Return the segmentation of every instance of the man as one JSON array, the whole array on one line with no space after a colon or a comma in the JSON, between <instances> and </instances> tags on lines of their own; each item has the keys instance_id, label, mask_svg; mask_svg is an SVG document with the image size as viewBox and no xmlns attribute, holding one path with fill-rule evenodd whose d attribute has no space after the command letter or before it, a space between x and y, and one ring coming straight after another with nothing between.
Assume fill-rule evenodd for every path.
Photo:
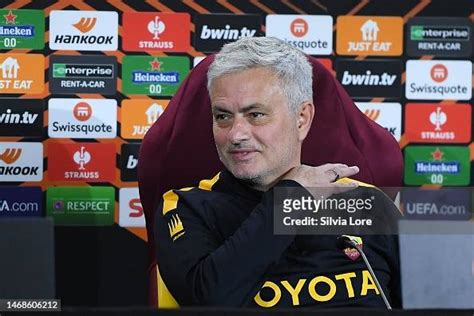
<instances>
[{"instance_id":1,"label":"man","mask_svg":"<svg viewBox=\"0 0 474 316\"><path fill-rule=\"evenodd\" d=\"M277 38L244 38L224 46L210 67L208 74L208 88L212 106L214 139L220 158L226 169L210 180L202 180L197 187L169 191L163 195L163 202L156 216L155 236L157 260L161 275L171 293L180 305L197 305L261 307L314 306L383 306L383 302L372 278L361 260L354 260L337 248L334 236L327 235L296 236L292 234L274 234L274 195L277 188L291 187L295 188L324 187L324 196L328 196L357 188L357 181L334 182L339 179L357 174L358 168L337 164L314 167L301 164L301 146L311 126L315 113L312 91L312 69L304 54ZM385 290L395 297L398 290L398 264L396 244L393 239L368 236L364 241L364 247L374 259L374 267ZM378 197L384 194L374 189Z\"/></svg>"}]
</instances>

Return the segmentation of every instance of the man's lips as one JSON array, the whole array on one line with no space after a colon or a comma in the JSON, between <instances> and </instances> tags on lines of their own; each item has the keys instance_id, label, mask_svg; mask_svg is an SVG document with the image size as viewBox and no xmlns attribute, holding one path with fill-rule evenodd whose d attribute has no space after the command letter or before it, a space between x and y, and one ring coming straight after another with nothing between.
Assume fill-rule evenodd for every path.
<instances>
[{"instance_id":1,"label":"man's lips","mask_svg":"<svg viewBox=\"0 0 474 316\"><path fill-rule=\"evenodd\" d=\"M236 160L247 160L251 158L256 154L258 153L258 151L254 149L235 149L237 150L232 150L228 151L228 152L233 159Z\"/></svg>"}]
</instances>

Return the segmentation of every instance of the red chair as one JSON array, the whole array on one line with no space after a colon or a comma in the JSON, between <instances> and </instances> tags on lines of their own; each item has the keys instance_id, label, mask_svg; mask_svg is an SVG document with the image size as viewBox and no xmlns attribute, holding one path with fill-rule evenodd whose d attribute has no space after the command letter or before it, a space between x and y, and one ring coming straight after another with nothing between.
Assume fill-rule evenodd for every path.
<instances>
[{"instance_id":1,"label":"red chair","mask_svg":"<svg viewBox=\"0 0 474 316\"><path fill-rule=\"evenodd\" d=\"M216 151L212 133L212 118L209 98L206 86L208 68L214 57L209 56L193 69L169 104L166 110L148 132L143 140L139 155L138 173L140 197L145 213L147 228L149 249L150 303L158 307L158 295L165 295L166 289L162 281L158 286L159 274L156 264L153 231L155 213L164 192L196 184L201 179L210 178L223 168ZM302 154L303 163L313 165L336 162L359 166L360 172L354 179L380 186L398 186L402 185L403 161L398 143L387 131L365 116L354 104L352 100L331 73L313 57L308 57L313 67L313 78L314 102L316 110L312 128L303 145Z\"/></svg>"}]
</instances>

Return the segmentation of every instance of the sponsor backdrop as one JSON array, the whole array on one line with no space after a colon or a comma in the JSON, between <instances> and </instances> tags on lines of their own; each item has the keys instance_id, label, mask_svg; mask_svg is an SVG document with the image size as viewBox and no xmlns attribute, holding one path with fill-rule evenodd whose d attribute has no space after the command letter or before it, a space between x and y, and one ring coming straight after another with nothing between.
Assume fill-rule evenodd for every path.
<instances>
[{"instance_id":1,"label":"sponsor backdrop","mask_svg":"<svg viewBox=\"0 0 474 316\"><path fill-rule=\"evenodd\" d=\"M147 253L144 215L138 193L136 171L140 142L146 132L165 110L169 101L194 65L227 42L246 36L276 36L321 60L348 91L362 112L388 130L399 143L405 155L405 186L472 186L474 150L472 123L472 24L473 16L471 0L441 3L428 1L408 0L388 6L384 1L233 1L100 1L84 0L18 1L0 1L0 188L0 216L47 216L54 219L56 226L56 273L57 297L62 299L64 305L102 306L119 305L139 305L147 303ZM427 198L406 193L406 211L419 214L419 206ZM462 199L453 202L470 205L472 197L466 193Z\"/></svg>"}]
</instances>

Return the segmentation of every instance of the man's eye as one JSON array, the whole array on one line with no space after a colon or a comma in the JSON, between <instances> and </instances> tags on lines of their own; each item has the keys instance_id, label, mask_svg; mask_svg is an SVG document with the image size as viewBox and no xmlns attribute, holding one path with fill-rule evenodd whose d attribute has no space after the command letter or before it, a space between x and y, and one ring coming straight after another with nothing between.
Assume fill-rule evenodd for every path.
<instances>
[{"instance_id":1,"label":"man's eye","mask_svg":"<svg viewBox=\"0 0 474 316\"><path fill-rule=\"evenodd\" d=\"M231 117L227 114L217 114L214 116L216 121L222 121L227 120Z\"/></svg>"},{"instance_id":2,"label":"man's eye","mask_svg":"<svg viewBox=\"0 0 474 316\"><path fill-rule=\"evenodd\" d=\"M252 118L261 118L265 116L265 114L260 112L251 112L250 115Z\"/></svg>"}]
</instances>

